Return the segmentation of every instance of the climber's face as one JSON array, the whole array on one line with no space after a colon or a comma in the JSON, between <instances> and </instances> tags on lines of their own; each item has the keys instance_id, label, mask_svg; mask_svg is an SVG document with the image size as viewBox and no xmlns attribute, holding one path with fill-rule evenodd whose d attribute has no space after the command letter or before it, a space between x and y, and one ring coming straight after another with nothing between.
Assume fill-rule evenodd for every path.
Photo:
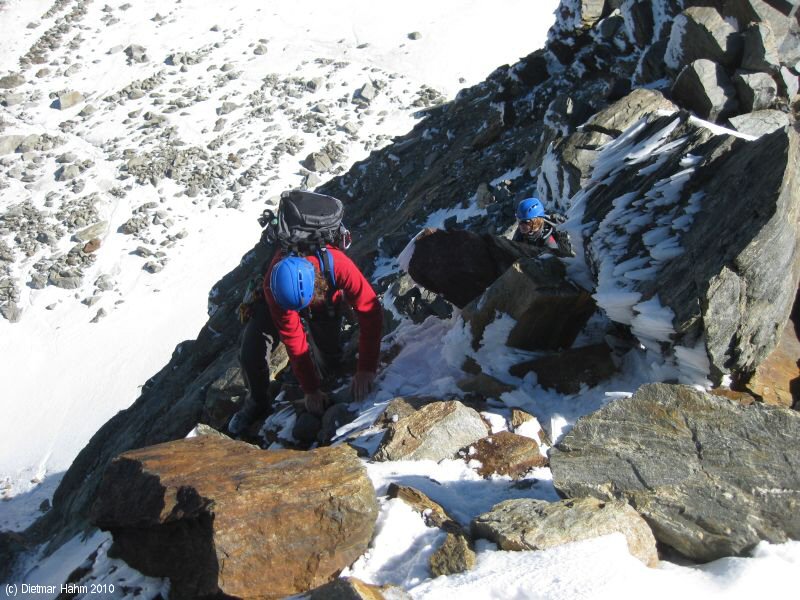
<instances>
[{"instance_id":1,"label":"climber's face","mask_svg":"<svg viewBox=\"0 0 800 600\"><path fill-rule=\"evenodd\" d=\"M544 223L544 219L541 217L537 217L529 220L521 220L518 222L519 228L522 233L527 234L536 233L542 230Z\"/></svg>"}]
</instances>

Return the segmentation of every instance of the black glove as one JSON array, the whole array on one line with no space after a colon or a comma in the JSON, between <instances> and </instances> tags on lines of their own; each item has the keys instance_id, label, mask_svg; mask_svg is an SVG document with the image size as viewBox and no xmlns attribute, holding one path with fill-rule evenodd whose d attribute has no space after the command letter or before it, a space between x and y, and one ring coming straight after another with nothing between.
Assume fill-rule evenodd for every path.
<instances>
[{"instance_id":1,"label":"black glove","mask_svg":"<svg viewBox=\"0 0 800 600\"><path fill-rule=\"evenodd\" d=\"M555 231L554 236L558 247L557 250L560 255L566 257L574 257L575 255L569 235L566 231Z\"/></svg>"},{"instance_id":2,"label":"black glove","mask_svg":"<svg viewBox=\"0 0 800 600\"><path fill-rule=\"evenodd\" d=\"M567 220L566 216L562 215L558 213L547 214L547 220L555 224L562 224Z\"/></svg>"}]
</instances>

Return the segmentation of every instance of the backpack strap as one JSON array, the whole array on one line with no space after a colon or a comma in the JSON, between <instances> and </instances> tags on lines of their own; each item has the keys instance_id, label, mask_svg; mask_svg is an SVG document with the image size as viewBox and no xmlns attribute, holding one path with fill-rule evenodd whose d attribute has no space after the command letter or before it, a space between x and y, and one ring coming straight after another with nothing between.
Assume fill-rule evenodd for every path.
<instances>
[{"instance_id":1,"label":"backpack strap","mask_svg":"<svg viewBox=\"0 0 800 600\"><path fill-rule=\"evenodd\" d=\"M321 273L328 280L329 286L325 296L326 300L326 306L330 317L336 316L336 308L333 302L333 296L336 290L336 283L334 267L334 262L332 254L328 252L326 246L321 246L317 252L317 256L319 260Z\"/></svg>"}]
</instances>

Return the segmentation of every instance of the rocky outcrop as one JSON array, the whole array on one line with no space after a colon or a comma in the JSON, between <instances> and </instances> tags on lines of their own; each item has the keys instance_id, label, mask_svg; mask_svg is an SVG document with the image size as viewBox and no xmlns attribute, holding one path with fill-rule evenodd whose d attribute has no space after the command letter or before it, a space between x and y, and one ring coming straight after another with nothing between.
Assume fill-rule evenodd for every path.
<instances>
[{"instance_id":1,"label":"rocky outcrop","mask_svg":"<svg viewBox=\"0 0 800 600\"><path fill-rule=\"evenodd\" d=\"M712 381L719 382L725 373L751 373L777 343L777 334L786 323L800 278L798 219L800 204L797 197L798 135L792 130L779 130L750 142L732 135L717 134L693 122L686 114L648 116L599 151L593 173L593 184L569 199L560 199L582 215L585 251L597 282L594 299L612 320L627 325L645 346L672 354L686 382L698 382L698 375L710 371ZM646 143L653 152L626 167L620 161L635 154Z\"/></svg>"},{"instance_id":2,"label":"rocky outcrop","mask_svg":"<svg viewBox=\"0 0 800 600\"><path fill-rule=\"evenodd\" d=\"M489 432L489 428L477 412L457 401L447 401L428 404L416 411L389 424L385 435L374 457L375 460L383 461L400 460L440 460L454 457L459 450L486 436Z\"/></svg>"},{"instance_id":3,"label":"rocky outcrop","mask_svg":"<svg viewBox=\"0 0 800 600\"><path fill-rule=\"evenodd\" d=\"M525 258L516 263L491 285L479 299L475 300L463 309L462 316L471 327L473 347L479 347L485 330L501 313L509 315L517 321L508 334L506 345L526 350L558 349L570 346L591 315L595 312L595 306L589 294L567 280L564 265L554 257L544 258Z\"/></svg>"},{"instance_id":4,"label":"rocky outcrop","mask_svg":"<svg viewBox=\"0 0 800 600\"><path fill-rule=\"evenodd\" d=\"M113 534L112 554L146 575L170 578L172 599L207 597L217 594L243 598L280 598L317 587L330 580L365 551L373 533L378 508L372 485L354 451L344 446L300 452L286 450L266 452L243 443L212 436L203 436L131 451L120 456L108 467L92 511L93 523Z\"/></svg>"},{"instance_id":5,"label":"rocky outcrop","mask_svg":"<svg viewBox=\"0 0 800 600\"><path fill-rule=\"evenodd\" d=\"M530 499L507 500L493 507L491 511L478 516L472 521L472 532L474 536L488 539L498 544L501 549L514 551L525 550L543 550L563 544L615 533L619 533L625 536L630 553L648 566L653 567L658 563L655 539L647 524L638 513L625 502L619 500L601 501L594 498L581 498L550 503L542 500Z\"/></svg>"},{"instance_id":6,"label":"rocky outcrop","mask_svg":"<svg viewBox=\"0 0 800 600\"><path fill-rule=\"evenodd\" d=\"M777 543L800 538L800 520L797 509L800 502L800 450L795 442L800 432L800 414L792 410L755 404L747 406L731 400L706 394L687 386L648 384L639 389L631 398L616 400L599 411L579 419L575 426L550 453L550 464L556 489L569 498L593 497L605 501L625 499L647 520L657 540L695 560L704 561L745 553L762 539Z\"/></svg>"}]
</instances>

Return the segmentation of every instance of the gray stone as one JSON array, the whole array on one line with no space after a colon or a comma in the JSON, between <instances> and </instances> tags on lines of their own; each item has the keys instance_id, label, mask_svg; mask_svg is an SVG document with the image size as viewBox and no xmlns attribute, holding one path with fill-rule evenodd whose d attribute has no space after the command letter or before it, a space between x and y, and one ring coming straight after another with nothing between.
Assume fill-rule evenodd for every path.
<instances>
[{"instance_id":1,"label":"gray stone","mask_svg":"<svg viewBox=\"0 0 800 600\"><path fill-rule=\"evenodd\" d=\"M366 82L356 93L356 97L369 103L377 96L378 91L371 82Z\"/></svg>"},{"instance_id":2,"label":"gray stone","mask_svg":"<svg viewBox=\"0 0 800 600\"><path fill-rule=\"evenodd\" d=\"M611 499L579 498L552 503L534 499L522 499L508 500L494 506L492 510L473 519L471 526L473 536L488 539L506 551L543 550L572 542L580 541L619 532L625 536L630 553L650 568L658 564L655 538L648 525L640 515L624 501Z\"/></svg>"},{"instance_id":3,"label":"gray stone","mask_svg":"<svg viewBox=\"0 0 800 600\"><path fill-rule=\"evenodd\" d=\"M20 93L6 93L3 97L2 101L5 106L9 107L21 104L25 100L25 96Z\"/></svg>"},{"instance_id":4,"label":"gray stone","mask_svg":"<svg viewBox=\"0 0 800 600\"><path fill-rule=\"evenodd\" d=\"M22 74L12 74L0 78L0 89L10 89L18 87L24 84L26 80Z\"/></svg>"},{"instance_id":5,"label":"gray stone","mask_svg":"<svg viewBox=\"0 0 800 600\"><path fill-rule=\"evenodd\" d=\"M570 346L586 322L596 309L589 293L567 281L563 264L552 256L548 259L524 258L514 264L489 286L482 296L474 300L462 310L462 317L471 327L473 347L478 348L486 327L503 314L510 315L516 322L509 332L505 343L509 346L526 350L536 350L566 348Z\"/></svg>"},{"instance_id":6,"label":"gray stone","mask_svg":"<svg viewBox=\"0 0 800 600\"><path fill-rule=\"evenodd\" d=\"M68 164L70 165L65 165L58 169L55 176L56 180L60 182L70 181L76 178L80 175L81 171L80 167L74 164Z\"/></svg>"},{"instance_id":7,"label":"gray stone","mask_svg":"<svg viewBox=\"0 0 800 600\"><path fill-rule=\"evenodd\" d=\"M714 8L705 6L693 6L688 8L677 17L671 32L670 45L679 47L680 57L680 63L687 64L703 59L715 62L730 68L738 64L741 55L742 41L736 28L729 22ZM680 35L680 40L675 38Z\"/></svg>"},{"instance_id":8,"label":"gray stone","mask_svg":"<svg viewBox=\"0 0 800 600\"><path fill-rule=\"evenodd\" d=\"M108 221L100 221L73 234L73 240L80 242L88 242L94 238L101 237L108 231Z\"/></svg>"},{"instance_id":9,"label":"gray stone","mask_svg":"<svg viewBox=\"0 0 800 600\"><path fill-rule=\"evenodd\" d=\"M414 40L418 40L422 38L422 34L420 32L416 31L412 32L407 35L408 39Z\"/></svg>"},{"instance_id":10,"label":"gray stone","mask_svg":"<svg viewBox=\"0 0 800 600\"><path fill-rule=\"evenodd\" d=\"M599 411L578 420L575 426L550 453L550 462L555 487L568 498L591 496L602 500L625 499L647 520L658 540L694 560L707 561L748 552L760 539L778 543L800 538L800 447L796 442L800 433L800 414L789 409L755 404L748 407L738 402L700 392L688 386L651 384L641 387L631 398L614 401Z\"/></svg>"},{"instance_id":11,"label":"gray stone","mask_svg":"<svg viewBox=\"0 0 800 600\"><path fill-rule=\"evenodd\" d=\"M781 67L778 73L779 80L779 84L782 84L781 93L791 102L793 102L800 88L800 84L798 81L798 76L791 70L785 67Z\"/></svg>"},{"instance_id":12,"label":"gray stone","mask_svg":"<svg viewBox=\"0 0 800 600\"><path fill-rule=\"evenodd\" d=\"M776 83L772 76L766 73L750 73L741 71L736 73L733 80L737 91L741 111L748 112L756 111L771 108L777 96L778 91Z\"/></svg>"},{"instance_id":13,"label":"gray stone","mask_svg":"<svg viewBox=\"0 0 800 600\"><path fill-rule=\"evenodd\" d=\"M314 172L322 173L330 171L333 166L333 162L328 154L324 152L312 152L300 163L306 168Z\"/></svg>"},{"instance_id":14,"label":"gray stone","mask_svg":"<svg viewBox=\"0 0 800 600\"><path fill-rule=\"evenodd\" d=\"M164 267L163 263L156 261L147 261L143 266L143 270L153 274L160 272Z\"/></svg>"},{"instance_id":15,"label":"gray stone","mask_svg":"<svg viewBox=\"0 0 800 600\"><path fill-rule=\"evenodd\" d=\"M743 33L743 55L741 63L742 69L753 71L774 71L780 67L780 59L772 30L766 23L755 23Z\"/></svg>"},{"instance_id":16,"label":"gray stone","mask_svg":"<svg viewBox=\"0 0 800 600\"><path fill-rule=\"evenodd\" d=\"M722 66L708 59L698 59L688 65L680 72L673 85L671 91L673 99L681 106L693 111L702 118L714 121L732 114L737 110L736 91Z\"/></svg>"},{"instance_id":17,"label":"gray stone","mask_svg":"<svg viewBox=\"0 0 800 600\"><path fill-rule=\"evenodd\" d=\"M22 135L10 135L8 136L0 136L0 156L8 154L14 153L26 137Z\"/></svg>"},{"instance_id":18,"label":"gray stone","mask_svg":"<svg viewBox=\"0 0 800 600\"><path fill-rule=\"evenodd\" d=\"M447 401L428 404L409 415L389 424L387 431L374 457L377 461L410 460L440 460L454 457L459 450L486 436L489 432L489 428L476 411L466 407L458 401Z\"/></svg>"},{"instance_id":19,"label":"gray stone","mask_svg":"<svg viewBox=\"0 0 800 600\"><path fill-rule=\"evenodd\" d=\"M253 51L254 54L259 56L267 54L268 50L267 46L262 44L259 44Z\"/></svg>"},{"instance_id":20,"label":"gray stone","mask_svg":"<svg viewBox=\"0 0 800 600\"><path fill-rule=\"evenodd\" d=\"M580 130L565 138L559 139L554 143L553 152L558 156L562 166L557 179L544 177L540 183L547 187L550 197L561 198L569 198L580 188L587 184L591 177L597 155L602 145L611 141L644 116L657 111L677 111L678 107L666 98L658 91L641 88L633 91L622 99L592 116ZM562 209L567 207L557 206Z\"/></svg>"},{"instance_id":21,"label":"gray stone","mask_svg":"<svg viewBox=\"0 0 800 600\"><path fill-rule=\"evenodd\" d=\"M729 120L732 127L739 132L758 137L770 133L788 126L790 122L788 115L781 111L771 109L752 112L730 118Z\"/></svg>"},{"instance_id":22,"label":"gray stone","mask_svg":"<svg viewBox=\"0 0 800 600\"><path fill-rule=\"evenodd\" d=\"M795 64L800 58L800 27L796 19L787 18L788 9L768 0L748 0L722 3L726 15L736 18L738 22L744 26L759 23L765 23L771 29L780 58L781 64Z\"/></svg>"},{"instance_id":23,"label":"gray stone","mask_svg":"<svg viewBox=\"0 0 800 600\"><path fill-rule=\"evenodd\" d=\"M79 92L75 91L66 92L58 96L56 107L60 110L65 110L71 108L84 101L83 95Z\"/></svg>"},{"instance_id":24,"label":"gray stone","mask_svg":"<svg viewBox=\"0 0 800 600\"><path fill-rule=\"evenodd\" d=\"M127 46L124 51L130 63L144 63L149 61L145 48L139 45L134 45Z\"/></svg>"},{"instance_id":25,"label":"gray stone","mask_svg":"<svg viewBox=\"0 0 800 600\"><path fill-rule=\"evenodd\" d=\"M232 102L225 102L221 103L223 104L215 111L219 115L223 115L228 114L234 111L240 106Z\"/></svg>"},{"instance_id":26,"label":"gray stone","mask_svg":"<svg viewBox=\"0 0 800 600\"><path fill-rule=\"evenodd\" d=\"M104 274L99 277L95 282L95 286L102 291L110 291L114 289L115 285L113 278L109 275Z\"/></svg>"}]
</instances>

